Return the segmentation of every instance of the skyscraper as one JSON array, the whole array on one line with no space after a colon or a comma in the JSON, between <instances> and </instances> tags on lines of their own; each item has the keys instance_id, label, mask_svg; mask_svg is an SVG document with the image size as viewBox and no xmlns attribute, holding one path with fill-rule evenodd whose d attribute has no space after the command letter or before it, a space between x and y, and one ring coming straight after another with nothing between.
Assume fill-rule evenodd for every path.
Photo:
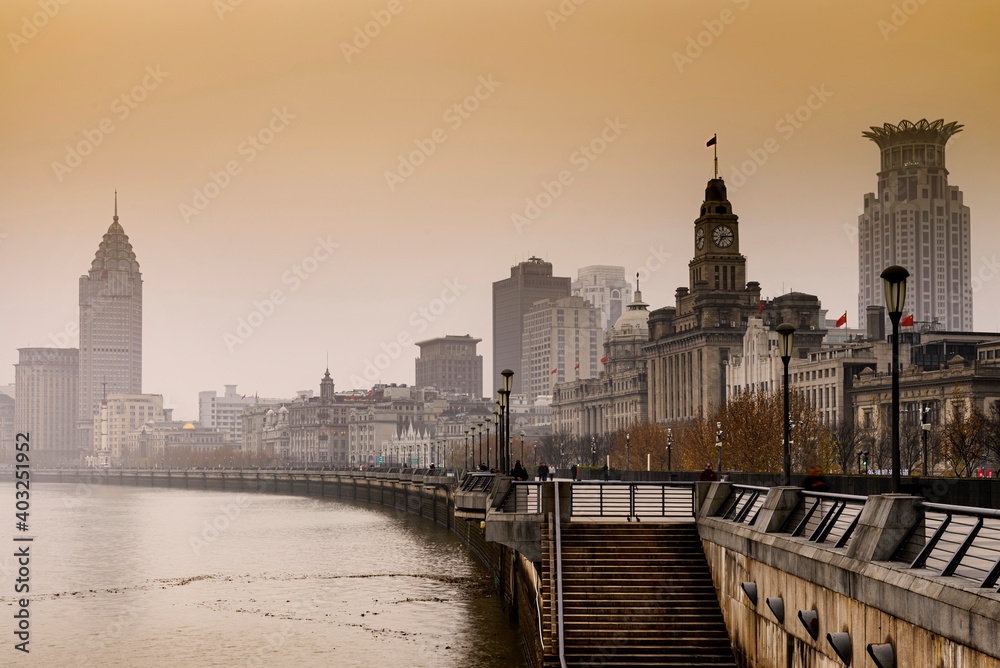
<instances>
[{"instance_id":1,"label":"skyscraper","mask_svg":"<svg viewBox=\"0 0 1000 668\"><path fill-rule=\"evenodd\" d=\"M501 371L508 368L515 371L513 379L512 392L518 394L523 392L519 370L522 362L522 341L524 317L537 301L571 296L571 279L567 277L554 277L552 264L536 257L531 258L512 267L510 277L493 283L493 385L486 395L492 395L502 384Z\"/></svg>"},{"instance_id":2,"label":"skyscraper","mask_svg":"<svg viewBox=\"0 0 1000 668\"><path fill-rule=\"evenodd\" d=\"M970 257L970 215L959 187L949 185L945 157L945 143L963 127L953 122L920 120L916 123L904 120L897 125L886 124L861 133L877 144L881 151L881 167L878 173L878 191L864 195L864 210L858 221L859 239L859 319L862 330L867 326L866 306L884 304L881 273L886 267L898 264L910 270L904 315L913 315L916 323L938 321L946 330L969 331L973 329L973 311Z\"/></svg>"},{"instance_id":3,"label":"skyscraper","mask_svg":"<svg viewBox=\"0 0 1000 668\"><path fill-rule=\"evenodd\" d=\"M539 301L524 315L522 357L519 369L522 380L520 392L531 402L540 395L551 395L556 384L579 379L596 377L600 371L599 361L604 329L600 325L600 311L584 298L576 296Z\"/></svg>"},{"instance_id":4,"label":"skyscraper","mask_svg":"<svg viewBox=\"0 0 1000 668\"><path fill-rule=\"evenodd\" d=\"M420 349L420 355L415 360L415 384L417 388L433 387L442 392L448 392L464 395L477 399L483 397L483 359L481 355L477 355L476 348L481 339L476 339L468 335L461 336L450 335L415 343Z\"/></svg>"},{"instance_id":5,"label":"skyscraper","mask_svg":"<svg viewBox=\"0 0 1000 668\"><path fill-rule=\"evenodd\" d=\"M31 462L41 465L78 464L81 455L75 433L78 379L78 350L65 348L23 348L19 351L19 362L15 365L16 391L14 425L18 433L30 433Z\"/></svg>"},{"instance_id":6,"label":"skyscraper","mask_svg":"<svg viewBox=\"0 0 1000 668\"><path fill-rule=\"evenodd\" d=\"M90 451L93 443L93 419L104 396L115 394L141 394L142 367L142 281L138 262L117 215L117 196L115 196L115 212L112 223L103 237L87 275L81 276L79 283L79 394L77 412L79 446Z\"/></svg>"},{"instance_id":7,"label":"skyscraper","mask_svg":"<svg viewBox=\"0 0 1000 668\"><path fill-rule=\"evenodd\" d=\"M577 278L571 285L572 295L583 297L602 311L601 326L606 332L614 325L625 311L632 298L632 287L626 280L624 267L618 266L591 265L579 269Z\"/></svg>"}]
</instances>

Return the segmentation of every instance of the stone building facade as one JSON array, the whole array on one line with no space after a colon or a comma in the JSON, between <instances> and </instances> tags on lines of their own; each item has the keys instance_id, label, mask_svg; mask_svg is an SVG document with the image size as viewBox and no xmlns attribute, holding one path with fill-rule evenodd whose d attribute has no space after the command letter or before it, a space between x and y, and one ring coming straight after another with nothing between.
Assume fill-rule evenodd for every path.
<instances>
[{"instance_id":1,"label":"stone building facade","mask_svg":"<svg viewBox=\"0 0 1000 668\"><path fill-rule=\"evenodd\" d=\"M648 420L646 360L639 354L649 337L648 320L648 305L643 300L637 285L634 301L605 335L603 365L604 369L597 378L583 379L557 385L553 393L552 412L553 433L568 433L574 436L601 436Z\"/></svg>"},{"instance_id":2,"label":"stone building facade","mask_svg":"<svg viewBox=\"0 0 1000 668\"><path fill-rule=\"evenodd\" d=\"M794 357L805 358L809 351L819 349L825 332L820 317L820 302L815 296L793 292L768 300L762 300L759 282L746 282L746 259L740 252L740 230L738 217L733 213L723 179L709 180L699 217L694 222L693 237L694 257L689 263L689 287L677 288L674 305L654 310L649 317L649 342L643 349L648 368L648 407L650 421L666 424L706 414L714 407L725 403L727 368L732 356L743 350L745 332L752 317L759 317L769 331L785 321L796 326Z\"/></svg>"}]
</instances>

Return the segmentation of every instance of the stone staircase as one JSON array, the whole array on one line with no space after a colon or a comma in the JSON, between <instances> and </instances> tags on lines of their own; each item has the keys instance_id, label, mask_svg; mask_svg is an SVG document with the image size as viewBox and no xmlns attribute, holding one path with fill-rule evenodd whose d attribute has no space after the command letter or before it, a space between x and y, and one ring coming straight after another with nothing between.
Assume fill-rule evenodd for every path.
<instances>
[{"instance_id":1,"label":"stone staircase","mask_svg":"<svg viewBox=\"0 0 1000 668\"><path fill-rule=\"evenodd\" d=\"M694 521L669 523L615 524L574 523L562 526L563 591L566 665L570 666L736 666L716 594ZM548 525L544 545L542 572L543 617L546 621L546 647L545 666L559 666L555 590L554 528Z\"/></svg>"}]
</instances>

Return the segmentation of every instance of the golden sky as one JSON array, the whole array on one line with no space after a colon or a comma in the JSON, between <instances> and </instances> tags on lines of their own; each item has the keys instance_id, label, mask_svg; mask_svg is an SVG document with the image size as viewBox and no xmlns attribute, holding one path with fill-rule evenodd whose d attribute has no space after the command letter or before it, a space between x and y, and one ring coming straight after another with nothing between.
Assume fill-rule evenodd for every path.
<instances>
[{"instance_id":1,"label":"golden sky","mask_svg":"<svg viewBox=\"0 0 1000 668\"><path fill-rule=\"evenodd\" d=\"M197 417L197 392L236 382L242 391L277 397L318 386L327 350L337 389L351 388L381 351L393 358L378 376L385 382L413 382L414 346L396 353L390 341L467 333L482 338L487 394L490 383L491 282L508 275L510 265L531 255L544 256L565 276L588 264L624 265L630 274L644 267L643 295L653 308L672 304L675 287L686 284L696 215L713 165L705 141L718 132L720 169L739 219L749 275L769 298L791 289L817 294L832 317L845 311L857 322L857 247L852 231L864 197L875 185L878 151L860 132L886 122L943 118L966 126L949 144L950 184L961 186L972 215L974 272L995 257L1000 234L988 196L996 187L1000 133L995 122L1000 55L994 34L1000 7L994 0L565 0L561 1L320 0L5 0L0 6L0 87L6 99L0 114L0 279L5 327L0 330L0 384L12 382L17 347L76 343L77 285L111 220L114 188L119 190L119 215L142 266L144 282L144 391L162 393L183 417ZM1000 331L999 279L975 293L976 329ZM242 343L232 343L239 323L277 290L282 300ZM526 198L548 204L526 225L511 220L526 214ZM444 291L455 299L427 317Z\"/></svg>"}]
</instances>

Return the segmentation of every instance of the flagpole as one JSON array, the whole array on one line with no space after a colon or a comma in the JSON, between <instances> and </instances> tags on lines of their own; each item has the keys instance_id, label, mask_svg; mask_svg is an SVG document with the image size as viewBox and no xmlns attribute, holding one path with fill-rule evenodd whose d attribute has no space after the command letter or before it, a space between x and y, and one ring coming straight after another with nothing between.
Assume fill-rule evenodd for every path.
<instances>
[{"instance_id":1,"label":"flagpole","mask_svg":"<svg viewBox=\"0 0 1000 668\"><path fill-rule=\"evenodd\" d=\"M714 161L715 179L719 178L718 168L717 149L717 134L713 135L715 142L713 145Z\"/></svg>"}]
</instances>

